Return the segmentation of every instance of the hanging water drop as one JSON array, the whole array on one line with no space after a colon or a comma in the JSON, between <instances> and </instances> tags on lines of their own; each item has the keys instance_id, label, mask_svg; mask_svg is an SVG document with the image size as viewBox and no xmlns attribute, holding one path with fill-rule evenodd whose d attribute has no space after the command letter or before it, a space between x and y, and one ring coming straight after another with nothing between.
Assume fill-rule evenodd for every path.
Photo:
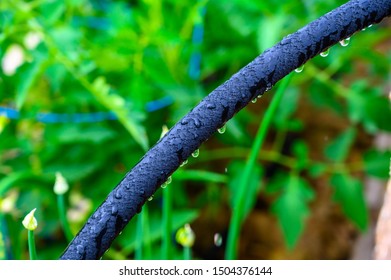
<instances>
[{"instance_id":1,"label":"hanging water drop","mask_svg":"<svg viewBox=\"0 0 391 280\"><path fill-rule=\"evenodd\" d=\"M116 199L121 199L122 197L120 190L118 189L115 193L115 195L114 195Z\"/></svg>"},{"instance_id":2,"label":"hanging water drop","mask_svg":"<svg viewBox=\"0 0 391 280\"><path fill-rule=\"evenodd\" d=\"M226 124L223 125L223 126L218 129L218 132L221 134L225 133L226 129Z\"/></svg>"},{"instance_id":3,"label":"hanging water drop","mask_svg":"<svg viewBox=\"0 0 391 280\"><path fill-rule=\"evenodd\" d=\"M188 162L187 158L186 160L185 160L180 164L180 168L181 167L185 166Z\"/></svg>"},{"instance_id":4,"label":"hanging water drop","mask_svg":"<svg viewBox=\"0 0 391 280\"><path fill-rule=\"evenodd\" d=\"M161 185L161 189L162 187L163 189L167 187L172 181L172 177L170 176L169 176L166 181L167 182L165 182Z\"/></svg>"},{"instance_id":5,"label":"hanging water drop","mask_svg":"<svg viewBox=\"0 0 391 280\"><path fill-rule=\"evenodd\" d=\"M198 128L200 128L201 127L201 123L199 119L195 118L194 121L194 125Z\"/></svg>"},{"instance_id":6,"label":"hanging water drop","mask_svg":"<svg viewBox=\"0 0 391 280\"><path fill-rule=\"evenodd\" d=\"M118 211L118 209L116 205L113 205L111 210L111 214L113 215L117 215Z\"/></svg>"},{"instance_id":7,"label":"hanging water drop","mask_svg":"<svg viewBox=\"0 0 391 280\"><path fill-rule=\"evenodd\" d=\"M211 110L216 108L215 104L212 103L208 103L207 106L207 108Z\"/></svg>"},{"instance_id":8,"label":"hanging water drop","mask_svg":"<svg viewBox=\"0 0 391 280\"><path fill-rule=\"evenodd\" d=\"M222 238L221 234L217 233L215 233L214 236L214 242L215 246L220 247L222 244L223 239Z\"/></svg>"},{"instance_id":9,"label":"hanging water drop","mask_svg":"<svg viewBox=\"0 0 391 280\"><path fill-rule=\"evenodd\" d=\"M199 149L196 149L192 154L193 157L195 158L199 156Z\"/></svg>"},{"instance_id":10,"label":"hanging water drop","mask_svg":"<svg viewBox=\"0 0 391 280\"><path fill-rule=\"evenodd\" d=\"M301 73L303 71L304 67L304 65L302 65L297 68L295 70L296 73Z\"/></svg>"},{"instance_id":11,"label":"hanging water drop","mask_svg":"<svg viewBox=\"0 0 391 280\"><path fill-rule=\"evenodd\" d=\"M339 42L342 47L345 47L349 45L350 39L351 38L348 38L344 39Z\"/></svg>"},{"instance_id":12,"label":"hanging water drop","mask_svg":"<svg viewBox=\"0 0 391 280\"><path fill-rule=\"evenodd\" d=\"M327 57L329 54L329 49L326 50L320 53L320 56L323 57Z\"/></svg>"},{"instance_id":13,"label":"hanging water drop","mask_svg":"<svg viewBox=\"0 0 391 280\"><path fill-rule=\"evenodd\" d=\"M153 199L153 195L149 197L148 200L148 201L152 201Z\"/></svg>"},{"instance_id":14,"label":"hanging water drop","mask_svg":"<svg viewBox=\"0 0 391 280\"><path fill-rule=\"evenodd\" d=\"M255 99L251 99L253 100L250 102L255 103L257 102L257 98L253 98Z\"/></svg>"}]
</instances>

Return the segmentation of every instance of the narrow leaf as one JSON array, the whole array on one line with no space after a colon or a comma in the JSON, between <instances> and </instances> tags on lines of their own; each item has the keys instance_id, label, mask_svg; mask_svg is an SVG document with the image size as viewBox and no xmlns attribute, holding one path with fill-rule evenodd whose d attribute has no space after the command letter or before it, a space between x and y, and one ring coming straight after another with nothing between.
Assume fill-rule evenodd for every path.
<instances>
[{"instance_id":1,"label":"narrow leaf","mask_svg":"<svg viewBox=\"0 0 391 280\"><path fill-rule=\"evenodd\" d=\"M310 211L307 205L308 202L314 198L314 192L310 187L307 182L296 175L291 175L285 187L285 190L279 198L275 202L272 207L273 211L277 216L282 229L285 240L287 244L288 248L292 249L295 245L305 227L305 221L308 216Z\"/></svg>"},{"instance_id":2,"label":"narrow leaf","mask_svg":"<svg viewBox=\"0 0 391 280\"><path fill-rule=\"evenodd\" d=\"M383 179L385 179L389 178L390 166L391 151L386 151L370 150L364 154L364 164L365 170L369 175Z\"/></svg>"},{"instance_id":3,"label":"narrow leaf","mask_svg":"<svg viewBox=\"0 0 391 280\"><path fill-rule=\"evenodd\" d=\"M349 128L333 140L331 144L327 146L325 150L325 154L327 158L333 161L339 162L344 160L347 156L351 146L356 136L356 130L353 128Z\"/></svg>"},{"instance_id":4,"label":"narrow leaf","mask_svg":"<svg viewBox=\"0 0 391 280\"><path fill-rule=\"evenodd\" d=\"M331 185L334 189L334 198L341 206L345 214L356 224L359 229L363 230L367 228L369 218L367 209L364 197L363 186L359 180L355 179L348 175L344 174L337 174L332 176L330 181Z\"/></svg>"}]
</instances>

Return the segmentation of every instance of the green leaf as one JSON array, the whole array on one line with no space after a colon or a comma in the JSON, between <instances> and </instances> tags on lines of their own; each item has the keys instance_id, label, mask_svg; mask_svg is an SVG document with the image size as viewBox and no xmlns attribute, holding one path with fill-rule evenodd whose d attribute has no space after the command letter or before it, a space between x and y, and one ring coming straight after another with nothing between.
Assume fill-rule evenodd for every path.
<instances>
[{"instance_id":1,"label":"green leaf","mask_svg":"<svg viewBox=\"0 0 391 280\"><path fill-rule=\"evenodd\" d=\"M23 105L30 89L33 85L39 74L41 70L41 67L44 61L42 58L37 58L32 62L28 64L22 66L18 72L19 77L18 83L16 87L16 105L17 109L20 109Z\"/></svg>"},{"instance_id":2,"label":"green leaf","mask_svg":"<svg viewBox=\"0 0 391 280\"><path fill-rule=\"evenodd\" d=\"M356 130L353 128L348 128L348 129L337 137L326 147L325 151L324 151L327 158L333 161L339 162L344 160L347 156L351 146L356 136Z\"/></svg>"},{"instance_id":3,"label":"green leaf","mask_svg":"<svg viewBox=\"0 0 391 280\"><path fill-rule=\"evenodd\" d=\"M348 111L350 119L354 122L361 122L365 128L368 132L373 133L378 129L387 131L391 131L391 106L389 101L386 97L381 95L375 90L368 87L367 83L360 81L354 83L351 91L347 98L348 104Z\"/></svg>"},{"instance_id":4,"label":"green leaf","mask_svg":"<svg viewBox=\"0 0 391 280\"><path fill-rule=\"evenodd\" d=\"M387 131L391 131L391 107L389 99L384 96L382 97L376 97L372 98L365 103L366 106L365 110L367 117L373 121L378 129L384 130Z\"/></svg>"},{"instance_id":5,"label":"green leaf","mask_svg":"<svg viewBox=\"0 0 391 280\"><path fill-rule=\"evenodd\" d=\"M293 152L296 157L296 167L297 171L300 171L307 167L309 161L308 148L307 144L303 141L295 141L293 145Z\"/></svg>"},{"instance_id":6,"label":"green leaf","mask_svg":"<svg viewBox=\"0 0 391 280\"><path fill-rule=\"evenodd\" d=\"M134 110L131 110L131 104L126 104L125 100L119 95L115 93L110 93L110 87L107 83L104 77L97 77L94 81L90 90L93 95L100 103L113 112L121 123L126 129L138 144L147 152L149 146L148 139L145 128L142 126L141 122L143 118L142 112Z\"/></svg>"},{"instance_id":7,"label":"green leaf","mask_svg":"<svg viewBox=\"0 0 391 280\"><path fill-rule=\"evenodd\" d=\"M314 192L310 187L307 182L296 175L291 175L286 182L287 184L281 196L276 200L272 206L272 210L276 215L280 223L287 246L291 249L294 247L305 227L305 221L309 214L310 210L307 205L308 202L314 198Z\"/></svg>"},{"instance_id":8,"label":"green leaf","mask_svg":"<svg viewBox=\"0 0 391 280\"><path fill-rule=\"evenodd\" d=\"M0 197L1 197L18 181L30 178L34 178L35 175L30 171L21 171L17 172L14 172L0 179Z\"/></svg>"},{"instance_id":9,"label":"green leaf","mask_svg":"<svg viewBox=\"0 0 391 280\"><path fill-rule=\"evenodd\" d=\"M274 15L267 17L262 17L260 21L259 27L257 31L257 44L259 52L261 53L275 44L281 39L281 31L284 25L287 18L285 14L278 13Z\"/></svg>"},{"instance_id":10,"label":"green leaf","mask_svg":"<svg viewBox=\"0 0 391 280\"><path fill-rule=\"evenodd\" d=\"M362 183L358 180L346 174L336 174L331 177L330 182L331 186L334 188L334 199L340 204L342 208L344 213L356 224L359 229L363 230L367 228L369 218L367 209L364 197L364 189Z\"/></svg>"},{"instance_id":11,"label":"green leaf","mask_svg":"<svg viewBox=\"0 0 391 280\"><path fill-rule=\"evenodd\" d=\"M41 18L48 24L52 24L56 22L60 17L64 11L65 9L65 5L64 5L66 1L60 0L52 0L50 1L44 1L39 5L41 14Z\"/></svg>"},{"instance_id":12,"label":"green leaf","mask_svg":"<svg viewBox=\"0 0 391 280\"><path fill-rule=\"evenodd\" d=\"M363 157L364 157L364 166L365 170L369 175L380 178L385 179L389 178L390 169L390 165L391 151L386 151L370 150L365 153Z\"/></svg>"},{"instance_id":13,"label":"green leaf","mask_svg":"<svg viewBox=\"0 0 391 280\"><path fill-rule=\"evenodd\" d=\"M247 181L249 183L246 187L246 199L242 210L242 220L246 217L254 205L257 197L257 194L259 190L261 185L260 183L262 170L258 165L254 165ZM228 168L229 172L229 179L228 188L229 186L231 196L230 203L232 209L236 209L240 202L239 192L240 192L239 188L243 175L243 171L245 168L246 163L241 161L235 161L230 164Z\"/></svg>"},{"instance_id":14,"label":"green leaf","mask_svg":"<svg viewBox=\"0 0 391 280\"><path fill-rule=\"evenodd\" d=\"M227 183L227 176L218 173L210 172L202 170L187 170L179 169L173 174L173 178L176 180L197 181L211 182L218 183Z\"/></svg>"},{"instance_id":15,"label":"green leaf","mask_svg":"<svg viewBox=\"0 0 391 280\"><path fill-rule=\"evenodd\" d=\"M71 126L66 126L61 130L59 132L57 136L58 140L63 143L87 142L92 142L90 143L98 144L109 140L115 138L116 134L113 130L108 129L102 126L80 126L75 125Z\"/></svg>"}]
</instances>

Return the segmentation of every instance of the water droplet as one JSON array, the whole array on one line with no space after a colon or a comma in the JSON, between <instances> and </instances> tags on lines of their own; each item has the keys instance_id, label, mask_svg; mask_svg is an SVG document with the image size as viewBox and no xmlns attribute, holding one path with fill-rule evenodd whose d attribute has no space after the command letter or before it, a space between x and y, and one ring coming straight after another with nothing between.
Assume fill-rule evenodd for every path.
<instances>
[{"instance_id":1,"label":"water droplet","mask_svg":"<svg viewBox=\"0 0 391 280\"><path fill-rule=\"evenodd\" d=\"M372 24L371 24L367 27L370 28L374 25Z\"/></svg>"},{"instance_id":2,"label":"water droplet","mask_svg":"<svg viewBox=\"0 0 391 280\"><path fill-rule=\"evenodd\" d=\"M194 124L197 128L201 127L201 123L196 117L194 120Z\"/></svg>"},{"instance_id":3,"label":"water droplet","mask_svg":"<svg viewBox=\"0 0 391 280\"><path fill-rule=\"evenodd\" d=\"M212 103L208 103L207 105L207 109L211 109L211 110L216 108L216 106Z\"/></svg>"},{"instance_id":4,"label":"water droplet","mask_svg":"<svg viewBox=\"0 0 391 280\"><path fill-rule=\"evenodd\" d=\"M326 50L320 53L320 56L323 57L327 57L329 54L329 49Z\"/></svg>"},{"instance_id":5,"label":"water droplet","mask_svg":"<svg viewBox=\"0 0 391 280\"><path fill-rule=\"evenodd\" d=\"M148 200L148 201L152 201L153 199L153 195L149 197Z\"/></svg>"},{"instance_id":6,"label":"water droplet","mask_svg":"<svg viewBox=\"0 0 391 280\"><path fill-rule=\"evenodd\" d=\"M225 168L224 172L227 173L228 172L228 168Z\"/></svg>"},{"instance_id":7,"label":"water droplet","mask_svg":"<svg viewBox=\"0 0 391 280\"><path fill-rule=\"evenodd\" d=\"M138 194L142 197L146 196L145 195L145 190L141 189L139 191L138 189Z\"/></svg>"},{"instance_id":8,"label":"water droplet","mask_svg":"<svg viewBox=\"0 0 391 280\"><path fill-rule=\"evenodd\" d=\"M172 182L172 178L173 177L169 176L166 181L167 182L164 182L161 186L161 188L165 188Z\"/></svg>"},{"instance_id":9,"label":"water droplet","mask_svg":"<svg viewBox=\"0 0 391 280\"><path fill-rule=\"evenodd\" d=\"M344 39L339 42L342 47L344 47L348 46L350 42L350 38L345 38L347 39Z\"/></svg>"},{"instance_id":10,"label":"water droplet","mask_svg":"<svg viewBox=\"0 0 391 280\"><path fill-rule=\"evenodd\" d=\"M78 254L82 254L84 251L84 246L80 245L77 245L76 248L76 250Z\"/></svg>"},{"instance_id":11,"label":"water droplet","mask_svg":"<svg viewBox=\"0 0 391 280\"><path fill-rule=\"evenodd\" d=\"M214 236L214 242L215 246L220 247L222 244L223 240L221 234L217 233L215 233Z\"/></svg>"},{"instance_id":12,"label":"water droplet","mask_svg":"<svg viewBox=\"0 0 391 280\"><path fill-rule=\"evenodd\" d=\"M193 230L191 228L189 224L185 224L184 226L179 229L176 233L175 238L178 243L184 247L188 247L189 248L193 246L194 244L195 238L195 234Z\"/></svg>"},{"instance_id":13,"label":"water droplet","mask_svg":"<svg viewBox=\"0 0 391 280\"><path fill-rule=\"evenodd\" d=\"M257 96L257 99L261 98L263 95L262 96L261 94Z\"/></svg>"},{"instance_id":14,"label":"water droplet","mask_svg":"<svg viewBox=\"0 0 391 280\"><path fill-rule=\"evenodd\" d=\"M301 73L303 71L304 67L304 65L302 65L297 68L295 70L296 73Z\"/></svg>"},{"instance_id":15,"label":"water droplet","mask_svg":"<svg viewBox=\"0 0 391 280\"><path fill-rule=\"evenodd\" d=\"M193 157L195 158L199 156L199 149L196 149L192 154Z\"/></svg>"},{"instance_id":16,"label":"water droplet","mask_svg":"<svg viewBox=\"0 0 391 280\"><path fill-rule=\"evenodd\" d=\"M226 124L223 125L223 126L218 129L218 132L221 134L225 133L226 129Z\"/></svg>"},{"instance_id":17,"label":"water droplet","mask_svg":"<svg viewBox=\"0 0 391 280\"><path fill-rule=\"evenodd\" d=\"M113 205L111 210L111 214L114 215L116 215L118 213L118 209L116 205Z\"/></svg>"},{"instance_id":18,"label":"water droplet","mask_svg":"<svg viewBox=\"0 0 391 280\"><path fill-rule=\"evenodd\" d=\"M115 190L115 195L114 195L116 199L121 199L122 197L122 196L119 189L116 191Z\"/></svg>"},{"instance_id":19,"label":"water droplet","mask_svg":"<svg viewBox=\"0 0 391 280\"><path fill-rule=\"evenodd\" d=\"M257 98L253 98L255 99L251 99L253 100L250 102L255 103L257 102Z\"/></svg>"},{"instance_id":20,"label":"water droplet","mask_svg":"<svg viewBox=\"0 0 391 280\"><path fill-rule=\"evenodd\" d=\"M187 159L183 161L180 165L180 167L182 167L188 163L188 160Z\"/></svg>"}]
</instances>

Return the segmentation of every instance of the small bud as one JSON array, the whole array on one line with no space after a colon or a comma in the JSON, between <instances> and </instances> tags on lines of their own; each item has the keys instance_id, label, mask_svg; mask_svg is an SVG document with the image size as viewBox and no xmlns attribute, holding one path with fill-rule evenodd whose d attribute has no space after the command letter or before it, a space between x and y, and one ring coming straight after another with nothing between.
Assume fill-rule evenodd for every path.
<instances>
[{"instance_id":1,"label":"small bud","mask_svg":"<svg viewBox=\"0 0 391 280\"><path fill-rule=\"evenodd\" d=\"M1 66L5 75L10 76L14 75L19 66L20 66L24 63L25 59L24 51L22 47L20 45L14 44L7 49L2 59L2 64Z\"/></svg>"},{"instance_id":2,"label":"small bud","mask_svg":"<svg viewBox=\"0 0 391 280\"><path fill-rule=\"evenodd\" d=\"M195 240L195 236L194 232L191 228L189 224L186 224L186 225L178 230L176 234L176 241L181 245L184 247L192 247L194 244Z\"/></svg>"},{"instance_id":3,"label":"small bud","mask_svg":"<svg viewBox=\"0 0 391 280\"><path fill-rule=\"evenodd\" d=\"M30 213L26 215L22 222L23 226L27 229L31 231L33 231L37 228L38 224L36 218L35 219L34 214L36 210L36 208L34 208Z\"/></svg>"},{"instance_id":4,"label":"small bud","mask_svg":"<svg viewBox=\"0 0 391 280\"><path fill-rule=\"evenodd\" d=\"M66 193L69 189L69 188L68 184L66 180L62 175L60 172L56 172L56 180L54 186L54 193L57 195L62 195Z\"/></svg>"}]
</instances>

